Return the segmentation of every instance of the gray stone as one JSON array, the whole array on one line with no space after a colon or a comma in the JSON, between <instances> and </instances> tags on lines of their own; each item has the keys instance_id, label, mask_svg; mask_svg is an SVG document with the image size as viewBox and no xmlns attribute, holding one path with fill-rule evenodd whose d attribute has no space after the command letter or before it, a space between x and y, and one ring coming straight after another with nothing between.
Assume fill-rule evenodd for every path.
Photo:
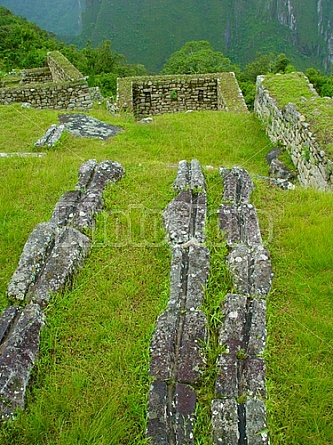
<instances>
[{"instance_id":1,"label":"gray stone","mask_svg":"<svg viewBox=\"0 0 333 445\"><path fill-rule=\"evenodd\" d=\"M74 136L90 138L96 138L105 140L120 133L122 130L118 127L110 125L92 117L84 114L60 114L59 119L60 123L64 125L67 131L74 135Z\"/></svg>"},{"instance_id":2,"label":"gray stone","mask_svg":"<svg viewBox=\"0 0 333 445\"><path fill-rule=\"evenodd\" d=\"M97 165L97 161L94 159L89 159L89 160L80 165L78 177L78 183L76 187L77 189L85 191L87 188L92 178L95 169Z\"/></svg>"},{"instance_id":3,"label":"gray stone","mask_svg":"<svg viewBox=\"0 0 333 445\"><path fill-rule=\"evenodd\" d=\"M217 396L221 398L226 398L224 397L233 398L231 397L237 398L239 393L238 374L238 360L235 354L222 354L218 357L217 364L217 372L215 386L215 391Z\"/></svg>"},{"instance_id":4,"label":"gray stone","mask_svg":"<svg viewBox=\"0 0 333 445\"><path fill-rule=\"evenodd\" d=\"M190 189L194 191L198 189L202 191L206 190L206 185L204 176L202 172L201 166L199 161L195 159L194 158L191 162L190 169Z\"/></svg>"},{"instance_id":5,"label":"gray stone","mask_svg":"<svg viewBox=\"0 0 333 445\"><path fill-rule=\"evenodd\" d=\"M214 445L238 445L240 436L239 434L238 423L238 409L236 400L233 398L231 399L217 399L212 401L211 412L212 410L212 418L213 440Z\"/></svg>"},{"instance_id":6,"label":"gray stone","mask_svg":"<svg viewBox=\"0 0 333 445\"><path fill-rule=\"evenodd\" d=\"M207 278L208 278L209 268L209 252L206 247L193 245L189 247L188 258L187 288L187 292L185 308L188 310L192 310L197 309L202 306Z\"/></svg>"},{"instance_id":7,"label":"gray stone","mask_svg":"<svg viewBox=\"0 0 333 445\"><path fill-rule=\"evenodd\" d=\"M194 202L193 207L195 207L195 211L194 232L194 237L199 243L203 243L205 240L205 226L207 214L207 200L206 193L200 192L194 197Z\"/></svg>"},{"instance_id":8,"label":"gray stone","mask_svg":"<svg viewBox=\"0 0 333 445\"><path fill-rule=\"evenodd\" d=\"M186 189L185 188L189 185L189 165L186 160L181 160L179 163L178 168L177 175L175 180L173 184L173 188L174 190L179 192Z\"/></svg>"},{"instance_id":9,"label":"gray stone","mask_svg":"<svg viewBox=\"0 0 333 445\"><path fill-rule=\"evenodd\" d=\"M51 223L39 223L34 229L30 235L23 249L18 266L9 283L7 292L8 297L23 301L31 285L35 283L44 266L50 252L54 246L56 233L56 225Z\"/></svg>"},{"instance_id":10,"label":"gray stone","mask_svg":"<svg viewBox=\"0 0 333 445\"><path fill-rule=\"evenodd\" d=\"M259 223L255 207L250 204L242 204L240 208L240 217L239 215L240 224L241 240L250 246L261 245L262 241Z\"/></svg>"},{"instance_id":11,"label":"gray stone","mask_svg":"<svg viewBox=\"0 0 333 445\"><path fill-rule=\"evenodd\" d=\"M175 245L172 249L171 263L170 272L170 291L168 303L168 309L180 310L183 303L183 275L184 263L183 258L185 255L185 249L179 245Z\"/></svg>"},{"instance_id":12,"label":"gray stone","mask_svg":"<svg viewBox=\"0 0 333 445\"><path fill-rule=\"evenodd\" d=\"M37 147L41 147L45 146L52 147L58 142L61 136L65 129L64 125L60 125L52 124L46 132L42 138L38 139L36 143L34 145Z\"/></svg>"},{"instance_id":13,"label":"gray stone","mask_svg":"<svg viewBox=\"0 0 333 445\"><path fill-rule=\"evenodd\" d=\"M2 419L7 419L12 417L17 409L24 409L25 405L24 399L31 372L38 355L40 332L44 323L44 316L38 305L30 304L20 311L13 326L1 345L0 366L0 411Z\"/></svg>"},{"instance_id":14,"label":"gray stone","mask_svg":"<svg viewBox=\"0 0 333 445\"><path fill-rule=\"evenodd\" d=\"M237 243L241 242L240 225L238 220L239 216L238 210L235 204L231 203L223 203L220 207L218 212L219 218L220 230L225 233L226 242L230 247Z\"/></svg>"},{"instance_id":15,"label":"gray stone","mask_svg":"<svg viewBox=\"0 0 333 445\"><path fill-rule=\"evenodd\" d=\"M248 338L247 353L251 356L259 356L263 354L265 350L266 346L267 329L266 328L266 300L257 298L254 298L251 302L250 306L251 316L251 323L249 329Z\"/></svg>"},{"instance_id":16,"label":"gray stone","mask_svg":"<svg viewBox=\"0 0 333 445\"><path fill-rule=\"evenodd\" d=\"M194 389L190 385L186 385L178 383L177 382L175 390L175 429L176 445L190 445L194 444L194 435L193 433L195 417L196 399L196 395Z\"/></svg>"},{"instance_id":17,"label":"gray stone","mask_svg":"<svg viewBox=\"0 0 333 445\"><path fill-rule=\"evenodd\" d=\"M164 224L168 234L168 237L171 243L180 244L186 243L190 238L189 230L192 211L192 194L190 190L183 190L168 204L163 213Z\"/></svg>"},{"instance_id":18,"label":"gray stone","mask_svg":"<svg viewBox=\"0 0 333 445\"><path fill-rule=\"evenodd\" d=\"M238 351L245 348L244 341L245 324L247 307L247 297L242 295L232 294L227 294L223 303L222 313L224 314L224 319L222 324L221 324L219 336L219 343L225 346L228 353L236 355Z\"/></svg>"},{"instance_id":19,"label":"gray stone","mask_svg":"<svg viewBox=\"0 0 333 445\"><path fill-rule=\"evenodd\" d=\"M114 183L121 179L125 174L124 169L120 163L113 161L105 160L107 161L103 161L96 166L90 183L88 189L91 191L96 189L103 192L108 183Z\"/></svg>"},{"instance_id":20,"label":"gray stone","mask_svg":"<svg viewBox=\"0 0 333 445\"><path fill-rule=\"evenodd\" d=\"M269 151L266 155L266 160L269 165L271 164L271 162L279 157L281 153L280 149L277 147L275 147Z\"/></svg>"},{"instance_id":21,"label":"gray stone","mask_svg":"<svg viewBox=\"0 0 333 445\"><path fill-rule=\"evenodd\" d=\"M201 378L205 363L205 359L202 350L207 338L207 330L206 325L207 323L205 315L202 311L191 311L185 313L181 339L177 356L177 380L182 383L198 384Z\"/></svg>"},{"instance_id":22,"label":"gray stone","mask_svg":"<svg viewBox=\"0 0 333 445\"><path fill-rule=\"evenodd\" d=\"M273 274L269 251L262 246L257 246L252 249L253 267L252 271L251 282L252 288L251 293L259 296L266 297L270 291L272 284L274 274Z\"/></svg>"},{"instance_id":23,"label":"gray stone","mask_svg":"<svg viewBox=\"0 0 333 445\"><path fill-rule=\"evenodd\" d=\"M152 338L150 349L151 358L150 365L150 375L155 378L161 380L166 380L172 378L175 364L176 342L179 320L179 316L177 312L167 310L159 316L156 325Z\"/></svg>"},{"instance_id":24,"label":"gray stone","mask_svg":"<svg viewBox=\"0 0 333 445\"><path fill-rule=\"evenodd\" d=\"M294 172L284 165L281 161L277 159L273 159L271 162L269 171L269 175L278 178L286 180L291 180L295 179L296 175L295 172Z\"/></svg>"},{"instance_id":25,"label":"gray stone","mask_svg":"<svg viewBox=\"0 0 333 445\"><path fill-rule=\"evenodd\" d=\"M266 398L265 379L265 363L263 358L253 357L248 357L242 361L241 374L239 385L239 392L248 396L253 397Z\"/></svg>"},{"instance_id":26,"label":"gray stone","mask_svg":"<svg viewBox=\"0 0 333 445\"><path fill-rule=\"evenodd\" d=\"M231 171L222 167L220 170L220 176L222 177L224 186L223 195L223 201L227 203L232 203L237 204L244 203L248 203L250 199L250 196L254 188L253 182L249 175L247 171L239 167L233 167Z\"/></svg>"},{"instance_id":27,"label":"gray stone","mask_svg":"<svg viewBox=\"0 0 333 445\"><path fill-rule=\"evenodd\" d=\"M9 306L9 307L5 309L1 315L0 320L0 345L4 340L10 329L18 313L19 309L19 307L15 306Z\"/></svg>"},{"instance_id":28,"label":"gray stone","mask_svg":"<svg viewBox=\"0 0 333 445\"><path fill-rule=\"evenodd\" d=\"M264 402L262 400L249 398L245 403L246 419L246 427L247 445L268 445L269 443L268 432L266 420L266 411Z\"/></svg>"},{"instance_id":29,"label":"gray stone","mask_svg":"<svg viewBox=\"0 0 333 445\"><path fill-rule=\"evenodd\" d=\"M148 415L146 436L150 439L151 443L155 445L169 445L168 434L168 424L167 417L168 399L167 395L168 389L166 383L157 380L152 383L149 393L148 408Z\"/></svg>"},{"instance_id":30,"label":"gray stone","mask_svg":"<svg viewBox=\"0 0 333 445\"><path fill-rule=\"evenodd\" d=\"M251 274L251 252L250 248L243 244L240 244L235 247L227 257L227 261L231 274L233 283L238 293L246 295L250 295L252 291Z\"/></svg>"},{"instance_id":31,"label":"gray stone","mask_svg":"<svg viewBox=\"0 0 333 445\"><path fill-rule=\"evenodd\" d=\"M57 203L54 209L51 217L50 222L60 227L64 226L68 224L75 218L77 211L77 207L82 197L82 192L79 190L75 190L64 193Z\"/></svg>"},{"instance_id":32,"label":"gray stone","mask_svg":"<svg viewBox=\"0 0 333 445\"><path fill-rule=\"evenodd\" d=\"M68 227L64 227L58 231L55 241L55 245L43 270L35 285L30 290L32 302L40 304L43 307L47 305L52 295L62 290L65 285L82 265L90 247L90 242L89 238L74 228Z\"/></svg>"},{"instance_id":33,"label":"gray stone","mask_svg":"<svg viewBox=\"0 0 333 445\"><path fill-rule=\"evenodd\" d=\"M88 189L88 191L84 194L83 194L81 199L78 203L76 210L75 215L71 224L75 227L81 230L88 228L91 228L95 226L95 218L96 214L102 211L103 206L103 202L102 193L98 190L94 189L92 190Z\"/></svg>"}]
</instances>

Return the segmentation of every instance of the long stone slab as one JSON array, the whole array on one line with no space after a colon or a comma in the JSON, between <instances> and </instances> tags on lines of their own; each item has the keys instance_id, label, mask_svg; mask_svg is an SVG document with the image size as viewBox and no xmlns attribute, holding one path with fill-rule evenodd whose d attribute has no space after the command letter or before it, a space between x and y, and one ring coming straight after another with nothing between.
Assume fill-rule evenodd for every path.
<instances>
[{"instance_id":1,"label":"long stone slab","mask_svg":"<svg viewBox=\"0 0 333 445\"><path fill-rule=\"evenodd\" d=\"M36 283L29 291L31 298L33 302L45 307L49 301L52 295L62 290L73 274L81 267L90 247L90 242L89 238L74 228L68 227L64 227L58 231L55 242L55 245L48 260L46 265Z\"/></svg>"},{"instance_id":2,"label":"long stone slab","mask_svg":"<svg viewBox=\"0 0 333 445\"><path fill-rule=\"evenodd\" d=\"M8 286L7 293L8 297L23 301L27 294L30 288L35 282L43 268L50 252L54 246L56 234L56 225L51 223L39 223L34 229L30 235L23 249L18 266L11 279Z\"/></svg>"},{"instance_id":3,"label":"long stone slab","mask_svg":"<svg viewBox=\"0 0 333 445\"><path fill-rule=\"evenodd\" d=\"M24 398L27 386L29 382L31 371L37 358L39 347L40 332L44 324L44 316L39 306L35 304L29 304L23 310L19 310L14 324L5 338L0 347L0 410L2 419L7 419L12 417L17 409L24 409L25 405Z\"/></svg>"},{"instance_id":4,"label":"long stone slab","mask_svg":"<svg viewBox=\"0 0 333 445\"><path fill-rule=\"evenodd\" d=\"M216 399L212 401L211 409L212 413L212 419L213 441L214 445L235 445L239 444L240 436L238 426L238 408L236 400L233 398L227 398L225 399Z\"/></svg>"}]
</instances>

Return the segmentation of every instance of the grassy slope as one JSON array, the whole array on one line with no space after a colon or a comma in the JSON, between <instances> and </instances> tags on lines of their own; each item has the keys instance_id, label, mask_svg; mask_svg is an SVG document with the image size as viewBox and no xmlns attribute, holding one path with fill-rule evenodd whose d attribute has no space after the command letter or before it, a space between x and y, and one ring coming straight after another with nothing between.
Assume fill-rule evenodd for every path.
<instances>
[{"instance_id":1,"label":"grassy slope","mask_svg":"<svg viewBox=\"0 0 333 445\"><path fill-rule=\"evenodd\" d=\"M93 235L94 245L82 271L75 279L72 290L56 296L47 311L48 324L43 333L41 359L34 375L34 384L28 396L27 409L15 423L3 424L0 434L1 443L22 445L39 444L144 444L145 407L149 383L147 376L149 339L157 316L163 309L168 295L169 249L165 243L160 214L172 197L171 186L177 171L171 166L181 159L199 158L203 165L241 165L253 173L266 174L264 155L270 144L253 116L212 113L198 113L160 116L150 125L138 125L128 116L114 117L96 108L91 114L105 121L121 125L126 131L110 141L76 139L66 134L56 149L49 151L47 157L39 159L1 159L0 220L0 309L8 304L5 294L8 281L15 268L25 241L36 224L49 218L56 202L63 192L75 187L78 166L88 158L117 160L125 166L127 176L118 184L107 189L104 208ZM270 427L273 444L332 444L332 359L332 320L330 315L332 304L332 256L327 247L331 238L332 196L308 191L285 192L273 189L260 182L254 196L266 241L271 251L276 277L269 303L269 332L268 369ZM1 136L0 151L28 151L51 123L57 122L57 113L50 111L23 110L18 106L0 107ZM221 276L225 276L221 262L224 251L216 230L216 213L221 193L220 181L216 170L204 170L208 181L210 205L210 245L214 256L208 296L213 325L217 305L229 285L222 284ZM208 427L202 423L197 428L198 444L209 444ZM211 392L212 377L207 373L205 380ZM200 419L205 419L205 406L199 410ZM207 406L207 395L201 393L200 400Z\"/></svg>"}]
</instances>

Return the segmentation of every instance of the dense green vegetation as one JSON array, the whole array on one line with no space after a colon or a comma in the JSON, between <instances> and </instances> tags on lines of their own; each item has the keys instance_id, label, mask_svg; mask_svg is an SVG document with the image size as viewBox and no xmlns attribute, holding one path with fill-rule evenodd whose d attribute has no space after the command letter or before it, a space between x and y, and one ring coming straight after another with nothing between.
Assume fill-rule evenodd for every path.
<instances>
[{"instance_id":1,"label":"dense green vegetation","mask_svg":"<svg viewBox=\"0 0 333 445\"><path fill-rule=\"evenodd\" d=\"M130 116L113 116L96 107L90 114L107 122L122 126L125 131L109 141L87 140L64 135L57 147L49 150L45 158L2 159L0 201L0 308L7 307L6 288L28 235L37 223L47 220L61 194L75 186L79 164L89 158L118 160L126 168L126 177L106 191L104 212L99 216L96 230L92 233L93 247L83 269L75 279L72 289L54 297L47 311L47 325L43 333L40 358L27 399L27 410L19 415L16 422L2 423L0 437L3 445L58 444L144 444L146 404L149 385L148 372L148 352L150 337L157 315L164 309L168 295L169 249L164 240L161 212L172 197L171 186L176 174L174 166L180 159L198 158L203 165L212 165L214 169L204 169L209 193L208 244L212 253L212 267L204 310L209 314L212 337L206 347L212 366L216 355L214 331L220 320L219 303L231 287L223 260L225 248L217 229L216 211L220 203L222 188L218 172L219 165L242 165L253 175L267 173L264 156L271 146L255 117L251 115L209 112L158 116L151 125L140 125ZM299 189L287 193L256 179L256 190L253 198L258 210L265 242L272 254L275 279L269 301L269 334L267 361L269 425L272 445L298 444L321 445L332 442L332 335L332 256L328 248L332 235L332 195ZM57 112L26 109L16 106L0 106L2 127L0 143L2 151L33 151L33 143L57 117ZM214 371L211 365L204 374L206 392L201 390L196 429L197 444L211 445L208 418Z\"/></svg>"},{"instance_id":2,"label":"dense green vegetation","mask_svg":"<svg viewBox=\"0 0 333 445\"><path fill-rule=\"evenodd\" d=\"M122 0L91 0L83 16L83 26L81 36L82 44L89 38L95 46L106 38L112 41L116 50L125 54L128 59L135 63L142 63L155 72L159 71L167 59L187 41L196 40L208 40L216 51L220 51L236 63L243 66L253 60L257 52L270 53L285 53L291 56L299 70L312 66L329 69L329 56L328 39L332 18L332 8L329 0L321 1L319 7L317 0L292 0L288 2L281 0L258 0L250 3L246 0L211 0L207 2L199 2L195 0L134 0L125 4Z\"/></svg>"},{"instance_id":3,"label":"dense green vegetation","mask_svg":"<svg viewBox=\"0 0 333 445\"><path fill-rule=\"evenodd\" d=\"M5 8L0 6L0 75L13 69L42 67L46 65L46 56L48 51L59 50L76 66L81 73L89 77L89 82L91 86L99 85L105 95L114 94L116 89L116 78L128 75L139 75L147 73L145 69L142 65L129 65L123 55L118 54L112 49L110 41L103 41L98 47L93 48L89 40L83 49L79 50L75 45L67 45L57 40L51 35L25 19L17 17Z\"/></svg>"}]
</instances>

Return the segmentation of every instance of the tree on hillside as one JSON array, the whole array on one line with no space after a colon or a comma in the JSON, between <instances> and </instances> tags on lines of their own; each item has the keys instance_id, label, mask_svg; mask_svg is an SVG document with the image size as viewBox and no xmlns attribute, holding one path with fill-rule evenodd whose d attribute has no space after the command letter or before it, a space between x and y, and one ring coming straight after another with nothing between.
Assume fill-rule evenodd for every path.
<instances>
[{"instance_id":1,"label":"tree on hillside","mask_svg":"<svg viewBox=\"0 0 333 445\"><path fill-rule=\"evenodd\" d=\"M180 50L172 54L163 67L162 74L185 74L208 73L230 71L237 71L239 68L231 63L230 59L226 58L221 52L215 52L208 41L189 41Z\"/></svg>"}]
</instances>

